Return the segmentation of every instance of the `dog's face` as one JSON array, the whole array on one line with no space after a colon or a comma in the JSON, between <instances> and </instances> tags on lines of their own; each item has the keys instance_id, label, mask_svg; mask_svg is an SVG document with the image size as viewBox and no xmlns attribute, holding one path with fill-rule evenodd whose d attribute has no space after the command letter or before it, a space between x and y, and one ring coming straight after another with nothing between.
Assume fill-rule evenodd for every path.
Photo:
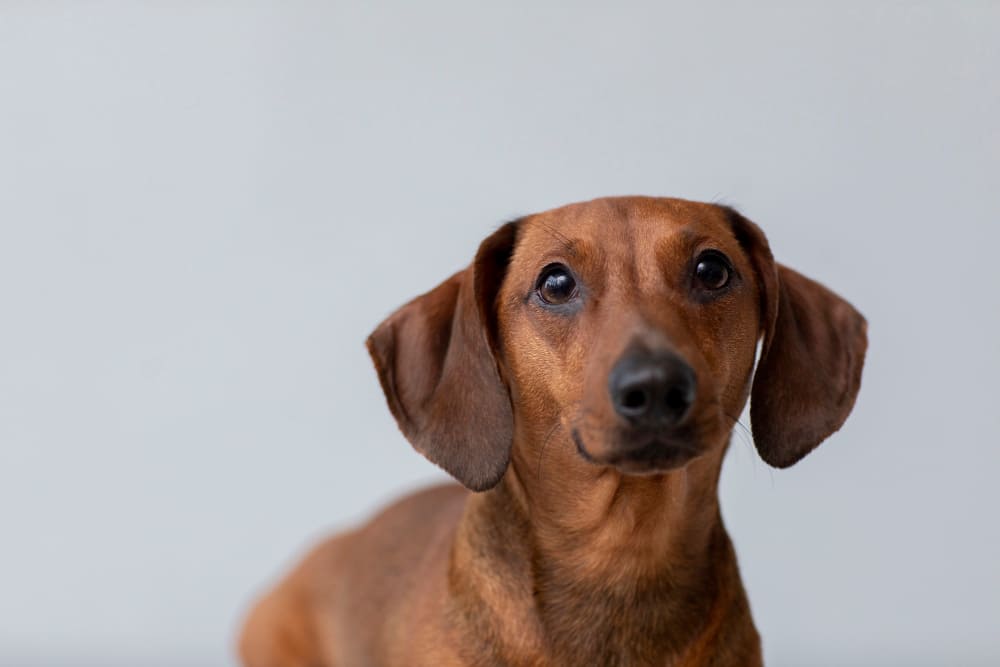
<instances>
[{"instance_id":1,"label":"dog's face","mask_svg":"<svg viewBox=\"0 0 1000 667\"><path fill-rule=\"evenodd\" d=\"M859 387L866 342L865 319L845 301L822 286L774 262L764 235L755 225L728 208L679 200L634 197L605 199L573 205L508 223L484 241L471 266L398 310L377 328L367 342L391 410L413 446L470 488L481 491L495 485L505 473L515 441L533 457L555 440L574 453L575 462L614 468L625 474L652 474L676 468L708 452L723 448L750 391L756 345L763 336L761 357L752 385L751 417L756 445L764 460L781 468L794 463L840 427L852 408Z\"/></svg>"},{"instance_id":2,"label":"dog's face","mask_svg":"<svg viewBox=\"0 0 1000 667\"><path fill-rule=\"evenodd\" d=\"M517 243L497 299L500 357L512 394L515 420L523 420L532 433L546 434L555 426L584 460L599 465L610 465L627 474L655 473L680 466L711 448L723 447L747 397L760 325L760 292L751 259L736 237L727 212L716 206L673 200L638 199L589 202L526 218L520 224ZM543 447L545 438L528 437L524 447Z\"/></svg>"}]
</instances>

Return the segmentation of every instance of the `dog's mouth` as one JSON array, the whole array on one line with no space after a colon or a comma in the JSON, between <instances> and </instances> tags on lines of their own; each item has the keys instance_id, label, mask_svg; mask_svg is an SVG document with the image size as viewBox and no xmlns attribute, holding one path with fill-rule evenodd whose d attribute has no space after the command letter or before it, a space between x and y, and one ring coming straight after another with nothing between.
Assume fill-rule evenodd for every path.
<instances>
[{"instance_id":1,"label":"dog's mouth","mask_svg":"<svg viewBox=\"0 0 1000 667\"><path fill-rule=\"evenodd\" d=\"M629 439L629 442L609 448L607 453L600 455L593 454L587 447L578 429L573 429L570 434L580 456L589 463L596 465L611 466L625 474L642 475L656 474L681 467L704 452L692 439L681 434L673 437L667 437L661 434L647 434Z\"/></svg>"}]
</instances>

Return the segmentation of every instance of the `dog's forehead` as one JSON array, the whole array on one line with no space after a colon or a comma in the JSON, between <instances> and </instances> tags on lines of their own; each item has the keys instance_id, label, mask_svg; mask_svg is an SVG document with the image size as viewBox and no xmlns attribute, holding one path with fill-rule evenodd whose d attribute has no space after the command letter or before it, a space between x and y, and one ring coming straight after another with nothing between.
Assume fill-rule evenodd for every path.
<instances>
[{"instance_id":1,"label":"dog's forehead","mask_svg":"<svg viewBox=\"0 0 1000 667\"><path fill-rule=\"evenodd\" d=\"M524 220L519 236L517 255L526 260L554 253L580 255L628 253L633 256L644 247L657 248L677 239L698 240L725 246L735 242L725 209L714 205L679 199L643 197L614 197L573 204L530 216Z\"/></svg>"}]
</instances>

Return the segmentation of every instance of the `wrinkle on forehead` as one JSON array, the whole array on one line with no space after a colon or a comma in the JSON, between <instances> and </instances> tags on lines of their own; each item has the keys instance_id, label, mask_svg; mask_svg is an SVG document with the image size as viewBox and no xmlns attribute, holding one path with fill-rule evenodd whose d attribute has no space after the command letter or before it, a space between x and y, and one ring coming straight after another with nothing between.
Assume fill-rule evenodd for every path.
<instances>
[{"instance_id":1,"label":"wrinkle on forehead","mask_svg":"<svg viewBox=\"0 0 1000 667\"><path fill-rule=\"evenodd\" d=\"M529 217L530 225L565 243L580 237L600 240L603 245L623 244L628 247L642 236L654 233L658 235L685 227L703 228L706 233L722 233L728 235L728 225L720 209L714 205L678 199L643 197L612 197L567 205Z\"/></svg>"}]
</instances>

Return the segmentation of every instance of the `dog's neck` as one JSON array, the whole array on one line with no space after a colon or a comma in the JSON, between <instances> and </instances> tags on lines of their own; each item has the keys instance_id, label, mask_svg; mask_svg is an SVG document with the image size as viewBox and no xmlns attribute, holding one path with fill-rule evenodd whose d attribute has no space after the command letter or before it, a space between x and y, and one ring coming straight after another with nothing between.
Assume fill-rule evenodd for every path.
<instances>
[{"instance_id":1,"label":"dog's neck","mask_svg":"<svg viewBox=\"0 0 1000 667\"><path fill-rule=\"evenodd\" d=\"M713 631L713 619L745 602L732 549L720 519L716 489L723 448L680 469L651 477L632 477L581 462L563 461L558 484L540 474L532 457L515 447L510 467L497 488L471 498L456 539L451 576L466 599L457 601L482 637L519 637L520 645L485 646L481 649L503 654L512 664L611 664L674 664ZM509 613L530 608L530 618Z\"/></svg>"},{"instance_id":2,"label":"dog's neck","mask_svg":"<svg viewBox=\"0 0 1000 667\"><path fill-rule=\"evenodd\" d=\"M723 449L711 452L681 468L654 476L628 476L608 467L595 466L580 459L570 445L558 448L562 457L555 457L551 465L558 466L557 474L535 466L532 455L516 449L502 485L531 527L539 558L573 564L574 576L597 581L640 581L664 575L690 561L700 562L720 522L717 495L717 484Z\"/></svg>"}]
</instances>

